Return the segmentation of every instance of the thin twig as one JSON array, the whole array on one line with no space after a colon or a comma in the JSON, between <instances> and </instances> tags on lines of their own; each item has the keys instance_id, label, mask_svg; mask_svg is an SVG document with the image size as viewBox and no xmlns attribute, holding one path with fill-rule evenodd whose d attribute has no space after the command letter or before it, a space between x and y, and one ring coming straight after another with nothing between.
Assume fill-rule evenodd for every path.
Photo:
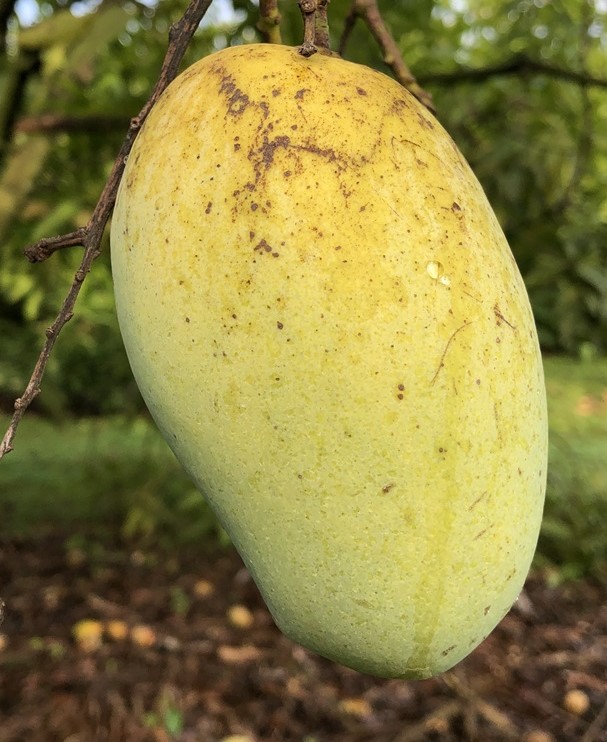
<instances>
[{"instance_id":1,"label":"thin twig","mask_svg":"<svg viewBox=\"0 0 607 742\"><path fill-rule=\"evenodd\" d=\"M343 56L347 43L358 18L362 19L366 24L383 51L385 64L391 68L398 82L410 92L425 106L431 111L435 110L431 95L421 87L403 59L397 44L385 23L378 8L377 0L353 0L352 5L346 19L339 47L339 53Z\"/></svg>"},{"instance_id":2,"label":"thin twig","mask_svg":"<svg viewBox=\"0 0 607 742\"><path fill-rule=\"evenodd\" d=\"M400 734L394 738L394 742L421 742L428 739L428 735L434 732L443 732L450 727L450 722L456 717L462 714L462 704L458 701L451 701L444 704L417 723L408 727Z\"/></svg>"},{"instance_id":3,"label":"thin twig","mask_svg":"<svg viewBox=\"0 0 607 742\"><path fill-rule=\"evenodd\" d=\"M28 260L32 263L42 262L59 250L69 247L84 246L87 238L87 228L80 228L72 232L61 236L42 239L32 246L25 248L24 253Z\"/></svg>"},{"instance_id":4,"label":"thin twig","mask_svg":"<svg viewBox=\"0 0 607 742\"><path fill-rule=\"evenodd\" d=\"M266 43L281 44L282 40L280 27L281 17L278 7L278 0L260 0L259 7L260 16L257 27L261 34L263 39Z\"/></svg>"},{"instance_id":5,"label":"thin twig","mask_svg":"<svg viewBox=\"0 0 607 742\"><path fill-rule=\"evenodd\" d=\"M472 707L471 713L478 714L482 716L493 726L498 729L503 739L514 740L520 739L520 734L518 728L507 715L488 702L481 698L471 685L458 676L457 672L451 672L442 676L442 681L452 691L468 706Z\"/></svg>"},{"instance_id":6,"label":"thin twig","mask_svg":"<svg viewBox=\"0 0 607 742\"><path fill-rule=\"evenodd\" d=\"M570 70L547 63L531 59L524 55L519 55L503 63L492 66L477 68L468 68L464 67L457 69L452 72L419 74L419 79L425 84L450 85L454 83L473 82L481 82L494 77L515 75L523 75L527 73L533 73L557 79L577 85L584 88L590 87L607 88L607 79L594 76L587 73Z\"/></svg>"},{"instance_id":7,"label":"thin twig","mask_svg":"<svg viewBox=\"0 0 607 742\"><path fill-rule=\"evenodd\" d=\"M49 113L39 115L22 117L15 122L14 131L22 133L89 132L105 132L119 130L123 131L129 124L129 117L106 115L69 115Z\"/></svg>"},{"instance_id":8,"label":"thin twig","mask_svg":"<svg viewBox=\"0 0 607 742\"><path fill-rule=\"evenodd\" d=\"M344 25L338 48L338 52L340 56L344 56L347 45L360 15L356 8L356 4L354 1L344 21Z\"/></svg>"},{"instance_id":9,"label":"thin twig","mask_svg":"<svg viewBox=\"0 0 607 742\"><path fill-rule=\"evenodd\" d=\"M88 224L83 228L59 237L43 239L25 251L28 258L34 262L41 262L60 249L81 245L84 249L84 255L67 295L51 327L47 329L45 342L24 393L15 401L12 419L0 445L0 459L13 449L13 442L17 428L26 410L40 392L40 385L51 353L59 333L72 316L74 307L84 281L101 249L101 243L106 226L113 209L118 188L127 159L135 139L147 116L161 94L176 76L185 52L194 34L213 0L192 0L181 19L170 28L168 47L157 82L151 95L139 114L132 119L126 136L115 161L110 175Z\"/></svg>"}]
</instances>

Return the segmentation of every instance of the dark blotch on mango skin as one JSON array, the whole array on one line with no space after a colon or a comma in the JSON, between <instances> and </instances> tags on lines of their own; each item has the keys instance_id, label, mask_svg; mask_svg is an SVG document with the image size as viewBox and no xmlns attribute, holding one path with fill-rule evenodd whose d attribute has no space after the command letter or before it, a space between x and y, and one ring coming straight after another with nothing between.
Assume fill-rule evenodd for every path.
<instances>
[{"instance_id":1,"label":"dark blotch on mango skin","mask_svg":"<svg viewBox=\"0 0 607 742\"><path fill-rule=\"evenodd\" d=\"M238 116L242 114L250 104L250 97L237 87L233 75L225 74L220 85L220 91L226 96L228 105L227 112L234 116Z\"/></svg>"}]
</instances>

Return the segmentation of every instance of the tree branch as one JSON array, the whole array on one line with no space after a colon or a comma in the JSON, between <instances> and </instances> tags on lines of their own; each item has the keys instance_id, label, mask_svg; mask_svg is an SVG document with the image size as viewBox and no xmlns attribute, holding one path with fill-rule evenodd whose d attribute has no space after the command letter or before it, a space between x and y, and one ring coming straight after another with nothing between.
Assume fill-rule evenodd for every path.
<instances>
[{"instance_id":1,"label":"tree branch","mask_svg":"<svg viewBox=\"0 0 607 742\"><path fill-rule=\"evenodd\" d=\"M123 130L129 125L128 117L105 115L68 115L49 113L33 116L25 116L17 120L14 126L14 131L24 133L86 132L91 133L114 131L118 129Z\"/></svg>"},{"instance_id":2,"label":"tree branch","mask_svg":"<svg viewBox=\"0 0 607 742\"><path fill-rule=\"evenodd\" d=\"M57 251L68 247L85 246L88 238L88 225L87 227L78 229L70 233L56 237L44 238L24 250L24 254L31 263L36 263L44 261Z\"/></svg>"},{"instance_id":3,"label":"tree branch","mask_svg":"<svg viewBox=\"0 0 607 742\"><path fill-rule=\"evenodd\" d=\"M385 64L391 68L398 82L410 92L424 105L431 111L435 112L434 106L431 95L421 87L403 59L397 44L385 23L378 8L377 0L353 0L350 10L346 18L338 53L343 56L347 44L357 20L362 19L366 24L382 50Z\"/></svg>"},{"instance_id":4,"label":"tree branch","mask_svg":"<svg viewBox=\"0 0 607 742\"><path fill-rule=\"evenodd\" d=\"M442 73L431 73L419 75L419 79L425 84L447 85L452 83L467 82L482 82L493 77L513 75L523 75L529 73L541 74L575 84L581 87L592 87L607 88L607 78L599 78L586 73L569 70L546 63L537 61L529 58L523 54L501 64L482 68L460 68L452 72Z\"/></svg>"},{"instance_id":5,"label":"tree branch","mask_svg":"<svg viewBox=\"0 0 607 742\"><path fill-rule=\"evenodd\" d=\"M282 40L280 28L281 16L278 7L278 0L260 0L259 6L260 10L260 16L257 27L261 34L263 39L266 43L281 44Z\"/></svg>"},{"instance_id":6,"label":"tree branch","mask_svg":"<svg viewBox=\"0 0 607 742\"><path fill-rule=\"evenodd\" d=\"M318 0L318 4L315 19L315 35L314 42L316 46L325 49L330 49L330 37L328 15L328 7L330 0Z\"/></svg>"},{"instance_id":7,"label":"tree branch","mask_svg":"<svg viewBox=\"0 0 607 742\"><path fill-rule=\"evenodd\" d=\"M4 55L6 52L6 38L8 23L10 18L14 12L14 7L16 3L16 0L0 0L0 55Z\"/></svg>"},{"instance_id":8,"label":"tree branch","mask_svg":"<svg viewBox=\"0 0 607 742\"><path fill-rule=\"evenodd\" d=\"M27 257L34 262L43 261L59 249L80 245L84 248L84 255L67 295L51 327L47 329L45 342L23 395L15 401L13 415L5 435L0 444L0 459L13 449L13 441L19 424L25 412L40 391L41 382L51 353L60 332L73 315L73 310L83 283L95 260L100 253L103 234L113 209L119 184L123 173L126 161L136 137L147 116L161 94L176 76L184 54L194 34L213 0L192 0L181 19L170 28L168 47L157 82L151 95L139 114L132 119L126 136L115 161L110 175L88 224L83 228L59 237L42 240L26 250Z\"/></svg>"},{"instance_id":9,"label":"tree branch","mask_svg":"<svg viewBox=\"0 0 607 742\"><path fill-rule=\"evenodd\" d=\"M5 150L14 132L15 122L23 105L27 85L30 78L39 68L40 62L40 55L34 51L21 51L16 60L8 66L3 99L0 104L0 146Z\"/></svg>"}]
</instances>

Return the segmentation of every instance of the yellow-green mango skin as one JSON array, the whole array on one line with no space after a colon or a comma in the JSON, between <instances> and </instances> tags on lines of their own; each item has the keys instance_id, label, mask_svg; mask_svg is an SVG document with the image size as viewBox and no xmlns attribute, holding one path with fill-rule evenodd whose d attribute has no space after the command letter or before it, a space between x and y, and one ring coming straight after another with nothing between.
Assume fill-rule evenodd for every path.
<instances>
[{"instance_id":1,"label":"yellow-green mango skin","mask_svg":"<svg viewBox=\"0 0 607 742\"><path fill-rule=\"evenodd\" d=\"M434 118L394 81L377 72L321 53L306 59L287 46L253 45L222 50L190 67L169 87L149 116L130 155L118 195L111 236L117 310L132 369L148 407L173 451L213 506L252 573L279 627L291 638L322 655L359 670L384 677L421 678L446 670L468 654L508 611L522 587L536 545L545 491L547 436L545 396L540 353L525 288L501 230L481 188L456 146Z\"/></svg>"}]
</instances>

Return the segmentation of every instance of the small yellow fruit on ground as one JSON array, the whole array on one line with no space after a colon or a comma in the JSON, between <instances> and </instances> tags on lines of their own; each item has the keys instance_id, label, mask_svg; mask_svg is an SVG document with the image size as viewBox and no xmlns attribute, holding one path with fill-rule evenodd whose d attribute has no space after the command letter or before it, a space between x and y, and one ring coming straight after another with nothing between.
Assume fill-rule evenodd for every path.
<instances>
[{"instance_id":1,"label":"small yellow fruit on ground","mask_svg":"<svg viewBox=\"0 0 607 742\"><path fill-rule=\"evenodd\" d=\"M521 742L555 742L553 735L547 732L540 730L532 730L524 735Z\"/></svg>"},{"instance_id":2,"label":"small yellow fruit on ground","mask_svg":"<svg viewBox=\"0 0 607 742\"><path fill-rule=\"evenodd\" d=\"M373 712L373 708L365 698L347 698L341 700L338 705L341 711L349 715L362 718L371 716Z\"/></svg>"},{"instance_id":3,"label":"small yellow fruit on ground","mask_svg":"<svg viewBox=\"0 0 607 742\"><path fill-rule=\"evenodd\" d=\"M569 712L575 715L581 716L585 714L590 707L590 700L587 694L583 691L579 689L574 689L567 692L563 700L563 707Z\"/></svg>"},{"instance_id":4,"label":"small yellow fruit on ground","mask_svg":"<svg viewBox=\"0 0 607 742\"><path fill-rule=\"evenodd\" d=\"M536 544L544 499L547 443L544 381L536 332L525 288L501 229L476 178L443 128L408 92L383 74L323 53L305 59L294 49L273 44L230 48L199 61L175 80L153 108L132 149L118 194L111 236L117 312L133 372L148 406L170 446L210 502L253 575L278 625L288 636L320 654L362 671L386 677L423 678L447 669L469 653L509 610L524 582Z\"/></svg>"},{"instance_id":5,"label":"small yellow fruit on ground","mask_svg":"<svg viewBox=\"0 0 607 742\"><path fill-rule=\"evenodd\" d=\"M240 605L233 605L228 609L227 614L228 621L237 628L244 629L250 628L254 622L254 617L250 610L246 606Z\"/></svg>"},{"instance_id":6,"label":"small yellow fruit on ground","mask_svg":"<svg viewBox=\"0 0 607 742\"><path fill-rule=\"evenodd\" d=\"M137 645L144 648L153 647L156 643L158 638L154 630L149 626L142 624L131 627L130 636L132 642Z\"/></svg>"},{"instance_id":7,"label":"small yellow fruit on ground","mask_svg":"<svg viewBox=\"0 0 607 742\"><path fill-rule=\"evenodd\" d=\"M92 652L100 648L103 642L103 625L100 621L91 619L84 619L73 625L72 632L73 636L79 648L86 652Z\"/></svg>"},{"instance_id":8,"label":"small yellow fruit on ground","mask_svg":"<svg viewBox=\"0 0 607 742\"><path fill-rule=\"evenodd\" d=\"M105 626L105 631L108 637L114 641L123 641L128 637L129 629L127 623L121 620L109 620Z\"/></svg>"},{"instance_id":9,"label":"small yellow fruit on ground","mask_svg":"<svg viewBox=\"0 0 607 742\"><path fill-rule=\"evenodd\" d=\"M215 586L211 582L207 580L202 579L197 581L194 585L193 590L194 596L201 599L209 597L215 592Z\"/></svg>"}]
</instances>

